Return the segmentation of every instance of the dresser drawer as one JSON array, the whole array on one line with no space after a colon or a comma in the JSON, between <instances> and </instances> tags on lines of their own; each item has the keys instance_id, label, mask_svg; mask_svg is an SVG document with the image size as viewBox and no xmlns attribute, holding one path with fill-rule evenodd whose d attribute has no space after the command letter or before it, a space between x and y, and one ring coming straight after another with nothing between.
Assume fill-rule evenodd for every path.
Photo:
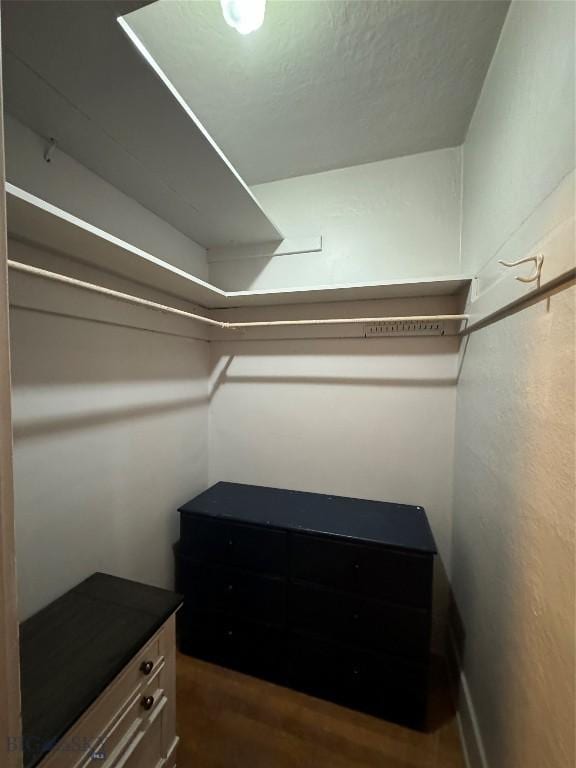
<instances>
[{"instance_id":1,"label":"dresser drawer","mask_svg":"<svg viewBox=\"0 0 576 768\"><path fill-rule=\"evenodd\" d=\"M359 651L327 642L312 639L294 632L291 637L289 654L290 680L292 685L302 691L405 724L419 728L424 725L427 705L427 681L428 671L425 664L410 663L394 657Z\"/></svg>"},{"instance_id":2,"label":"dresser drawer","mask_svg":"<svg viewBox=\"0 0 576 768\"><path fill-rule=\"evenodd\" d=\"M288 624L292 628L333 640L337 637L342 643L396 655L425 659L429 653L430 631L430 613L423 609L382 602L356 595L333 591L325 588L298 583L292 583L289 588L288 611Z\"/></svg>"},{"instance_id":3,"label":"dresser drawer","mask_svg":"<svg viewBox=\"0 0 576 768\"><path fill-rule=\"evenodd\" d=\"M286 582L282 579L227 566L214 566L196 563L180 555L179 560L179 589L184 594L186 607L201 612L221 612L233 616L240 616L271 624L283 624L285 620Z\"/></svg>"},{"instance_id":4,"label":"dresser drawer","mask_svg":"<svg viewBox=\"0 0 576 768\"><path fill-rule=\"evenodd\" d=\"M145 725L148 719L148 709L159 703L164 697L166 693L164 686L165 682L162 674L165 668L164 663L145 687L134 696L130 705L106 735L94 752L93 756L86 761L81 768L92 768L98 765L104 768L111 768L125 748Z\"/></svg>"},{"instance_id":5,"label":"dresser drawer","mask_svg":"<svg viewBox=\"0 0 576 768\"><path fill-rule=\"evenodd\" d=\"M162 723L168 698L161 696L155 704L149 715L126 747L109 765L105 763L101 768L158 768L162 763L164 757L162 739Z\"/></svg>"},{"instance_id":6,"label":"dresser drawer","mask_svg":"<svg viewBox=\"0 0 576 768\"><path fill-rule=\"evenodd\" d=\"M183 615L183 631L179 647L183 653L217 663L244 672L279 682L284 681L286 674L285 639L284 631L271 626L223 615L195 612L186 610Z\"/></svg>"},{"instance_id":7,"label":"dresser drawer","mask_svg":"<svg viewBox=\"0 0 576 768\"><path fill-rule=\"evenodd\" d=\"M285 532L254 526L203 517L198 515L186 514L181 518L181 554L199 562L214 562L274 574L285 574L287 550L286 546L287 536Z\"/></svg>"},{"instance_id":8,"label":"dresser drawer","mask_svg":"<svg viewBox=\"0 0 576 768\"><path fill-rule=\"evenodd\" d=\"M333 539L297 534L292 534L290 545L290 557L291 575L295 578L344 591L359 593L379 599L400 604L429 608L431 603L432 570L433 564L432 556L422 555L386 548L341 542Z\"/></svg>"}]
</instances>

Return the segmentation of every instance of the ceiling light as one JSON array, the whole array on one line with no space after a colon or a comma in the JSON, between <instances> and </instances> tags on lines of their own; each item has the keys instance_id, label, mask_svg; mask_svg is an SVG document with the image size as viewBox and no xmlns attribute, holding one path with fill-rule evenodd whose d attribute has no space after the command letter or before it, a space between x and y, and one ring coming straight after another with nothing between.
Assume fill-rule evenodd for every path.
<instances>
[{"instance_id":1,"label":"ceiling light","mask_svg":"<svg viewBox=\"0 0 576 768\"><path fill-rule=\"evenodd\" d=\"M265 12L266 0L220 0L222 9L223 15L228 25L234 28L241 34L246 35L260 28L263 24Z\"/></svg>"}]
</instances>

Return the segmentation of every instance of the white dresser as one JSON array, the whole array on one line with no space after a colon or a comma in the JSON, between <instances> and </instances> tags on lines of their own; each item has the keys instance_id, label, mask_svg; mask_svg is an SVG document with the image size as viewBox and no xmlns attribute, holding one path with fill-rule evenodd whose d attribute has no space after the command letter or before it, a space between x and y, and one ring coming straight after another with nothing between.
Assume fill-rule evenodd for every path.
<instances>
[{"instance_id":1,"label":"white dresser","mask_svg":"<svg viewBox=\"0 0 576 768\"><path fill-rule=\"evenodd\" d=\"M22 625L23 669L23 746L25 768L172 768L176 766L175 684L175 613L180 599L173 593L97 574ZM161 625L150 634L150 627L162 620ZM113 678L102 688L107 676Z\"/></svg>"}]
</instances>

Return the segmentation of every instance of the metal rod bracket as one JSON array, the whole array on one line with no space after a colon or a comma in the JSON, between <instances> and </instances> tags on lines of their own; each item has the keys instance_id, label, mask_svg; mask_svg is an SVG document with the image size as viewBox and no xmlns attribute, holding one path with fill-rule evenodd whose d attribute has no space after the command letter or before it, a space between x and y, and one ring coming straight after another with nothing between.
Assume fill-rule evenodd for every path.
<instances>
[{"instance_id":1,"label":"metal rod bracket","mask_svg":"<svg viewBox=\"0 0 576 768\"><path fill-rule=\"evenodd\" d=\"M533 262L535 266L535 270L531 275L525 276L516 276L516 280L525 283L530 283L537 282L538 286L540 285L541 274L544 261L544 254L539 254L537 255L523 258L513 262L508 262L501 260L497 263L509 268L518 266L525 263L529 263Z\"/></svg>"}]
</instances>

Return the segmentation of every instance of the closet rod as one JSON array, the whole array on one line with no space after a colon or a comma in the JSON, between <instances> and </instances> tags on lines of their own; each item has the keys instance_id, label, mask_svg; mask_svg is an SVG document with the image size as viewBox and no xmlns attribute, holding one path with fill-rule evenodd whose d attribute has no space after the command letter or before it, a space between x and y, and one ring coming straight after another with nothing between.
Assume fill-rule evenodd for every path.
<instances>
[{"instance_id":1,"label":"closet rod","mask_svg":"<svg viewBox=\"0 0 576 768\"><path fill-rule=\"evenodd\" d=\"M462 314L425 315L407 316L386 316L295 320L259 321L233 322L220 321L201 315L189 312L156 302L50 271L8 259L7 264L10 269L68 285L77 288L107 296L125 302L147 307L160 312L177 315L223 329L232 330L247 328L331 325L340 325L385 322L422 322L442 320L457 321L468 320L468 315Z\"/></svg>"},{"instance_id":2,"label":"closet rod","mask_svg":"<svg viewBox=\"0 0 576 768\"><path fill-rule=\"evenodd\" d=\"M129 294L60 274L9 259L7 263L9 268L14 270L52 281L58 282L88 291L104 295L128 303L132 303L159 311L184 317L222 328L222 323L207 317L175 308Z\"/></svg>"}]
</instances>

